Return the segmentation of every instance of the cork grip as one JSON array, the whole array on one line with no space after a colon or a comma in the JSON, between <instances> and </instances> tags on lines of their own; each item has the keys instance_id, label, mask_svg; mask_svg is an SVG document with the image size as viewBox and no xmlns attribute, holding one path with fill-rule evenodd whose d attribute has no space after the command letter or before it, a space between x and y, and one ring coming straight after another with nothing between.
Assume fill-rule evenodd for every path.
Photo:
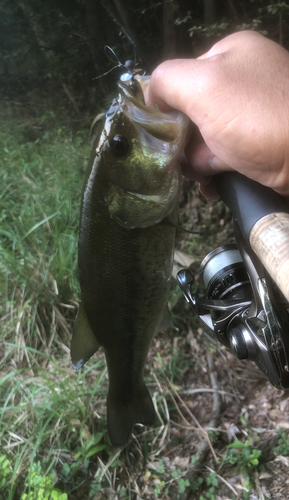
<instances>
[{"instance_id":1,"label":"cork grip","mask_svg":"<svg viewBox=\"0 0 289 500\"><path fill-rule=\"evenodd\" d=\"M250 245L266 269L289 302L289 213L272 213L259 220L253 227L250 234Z\"/></svg>"}]
</instances>

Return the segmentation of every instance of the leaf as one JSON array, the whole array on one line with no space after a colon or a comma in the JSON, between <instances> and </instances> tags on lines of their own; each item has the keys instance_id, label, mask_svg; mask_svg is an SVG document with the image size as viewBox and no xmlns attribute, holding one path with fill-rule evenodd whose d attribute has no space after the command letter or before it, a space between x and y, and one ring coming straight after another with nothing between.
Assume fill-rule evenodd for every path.
<instances>
[{"instance_id":1,"label":"leaf","mask_svg":"<svg viewBox=\"0 0 289 500\"><path fill-rule=\"evenodd\" d=\"M267 429L263 428L256 428L252 427L252 430L257 433L263 433L267 431Z\"/></svg>"},{"instance_id":2,"label":"leaf","mask_svg":"<svg viewBox=\"0 0 289 500\"><path fill-rule=\"evenodd\" d=\"M234 442L227 446L227 448L246 448L246 443L244 443L239 440L235 440Z\"/></svg>"},{"instance_id":3,"label":"leaf","mask_svg":"<svg viewBox=\"0 0 289 500\"><path fill-rule=\"evenodd\" d=\"M21 241L22 241L30 234L35 230L46 222L60 213L59 211L58 211L53 214L47 217L33 226L23 237Z\"/></svg>"},{"instance_id":4,"label":"leaf","mask_svg":"<svg viewBox=\"0 0 289 500\"><path fill-rule=\"evenodd\" d=\"M2 465L4 469L8 469L7 468L9 465L9 461L10 460L6 459L3 464L4 465Z\"/></svg>"},{"instance_id":5,"label":"leaf","mask_svg":"<svg viewBox=\"0 0 289 500\"><path fill-rule=\"evenodd\" d=\"M95 434L93 442L93 445L96 445L103 437L104 436L104 432L100 432L96 434Z\"/></svg>"},{"instance_id":6,"label":"leaf","mask_svg":"<svg viewBox=\"0 0 289 500\"><path fill-rule=\"evenodd\" d=\"M104 444L103 445L99 445L90 449L86 455L86 458L88 458L97 453L100 451L101 451L108 448L108 445Z\"/></svg>"}]
</instances>

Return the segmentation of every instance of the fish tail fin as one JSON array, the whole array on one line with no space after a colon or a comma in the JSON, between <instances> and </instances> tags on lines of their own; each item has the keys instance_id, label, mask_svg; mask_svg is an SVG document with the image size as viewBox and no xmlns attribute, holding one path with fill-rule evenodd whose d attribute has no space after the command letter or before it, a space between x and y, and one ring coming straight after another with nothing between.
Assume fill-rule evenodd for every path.
<instances>
[{"instance_id":1,"label":"fish tail fin","mask_svg":"<svg viewBox=\"0 0 289 500\"><path fill-rule=\"evenodd\" d=\"M155 412L152 400L148 390L144 383L141 389L131 401L124 403L122 403L109 394L107 400L107 408L108 430L110 440L114 448L122 448L128 444L134 424L139 423L146 425L152 425L155 420Z\"/></svg>"},{"instance_id":2,"label":"fish tail fin","mask_svg":"<svg viewBox=\"0 0 289 500\"><path fill-rule=\"evenodd\" d=\"M81 368L86 362L98 349L100 345L95 336L88 320L83 304L81 302L80 306L73 330L73 334L71 344L71 354L72 364L75 369Z\"/></svg>"}]
</instances>

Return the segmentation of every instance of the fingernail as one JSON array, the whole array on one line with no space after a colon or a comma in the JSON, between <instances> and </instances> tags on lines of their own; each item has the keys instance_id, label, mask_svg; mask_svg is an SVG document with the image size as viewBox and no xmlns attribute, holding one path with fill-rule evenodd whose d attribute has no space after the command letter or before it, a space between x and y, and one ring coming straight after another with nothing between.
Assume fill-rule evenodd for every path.
<instances>
[{"instance_id":1,"label":"fingernail","mask_svg":"<svg viewBox=\"0 0 289 500\"><path fill-rule=\"evenodd\" d=\"M218 200L219 198L219 196L213 184L205 185L201 183L198 187L200 192L203 196L209 200Z\"/></svg>"},{"instance_id":2,"label":"fingernail","mask_svg":"<svg viewBox=\"0 0 289 500\"><path fill-rule=\"evenodd\" d=\"M210 158L209 163L212 168L213 169L217 171L222 171L230 169L230 167L224 162L216 156L214 156Z\"/></svg>"}]
</instances>

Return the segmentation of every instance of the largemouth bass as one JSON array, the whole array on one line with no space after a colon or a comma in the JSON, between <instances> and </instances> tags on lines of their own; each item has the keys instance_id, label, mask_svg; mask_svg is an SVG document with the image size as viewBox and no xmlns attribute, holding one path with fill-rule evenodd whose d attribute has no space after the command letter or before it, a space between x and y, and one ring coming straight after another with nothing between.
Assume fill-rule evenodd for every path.
<instances>
[{"instance_id":1,"label":"largemouth bass","mask_svg":"<svg viewBox=\"0 0 289 500\"><path fill-rule=\"evenodd\" d=\"M118 82L119 94L106 114L102 132L96 141L84 184L81 209L78 258L80 274L81 302L74 328L71 346L71 355L74 368L79 369L102 345L106 357L109 379L109 390L107 400L107 415L109 436L113 447L123 447L128 443L134 423L153 424L155 417L154 407L143 377L144 367L152 337L167 325L167 299L172 268L181 179L177 158L183 146L188 120L180 113L165 114L145 106L142 88L138 80L133 77L127 82Z\"/></svg>"}]
</instances>

